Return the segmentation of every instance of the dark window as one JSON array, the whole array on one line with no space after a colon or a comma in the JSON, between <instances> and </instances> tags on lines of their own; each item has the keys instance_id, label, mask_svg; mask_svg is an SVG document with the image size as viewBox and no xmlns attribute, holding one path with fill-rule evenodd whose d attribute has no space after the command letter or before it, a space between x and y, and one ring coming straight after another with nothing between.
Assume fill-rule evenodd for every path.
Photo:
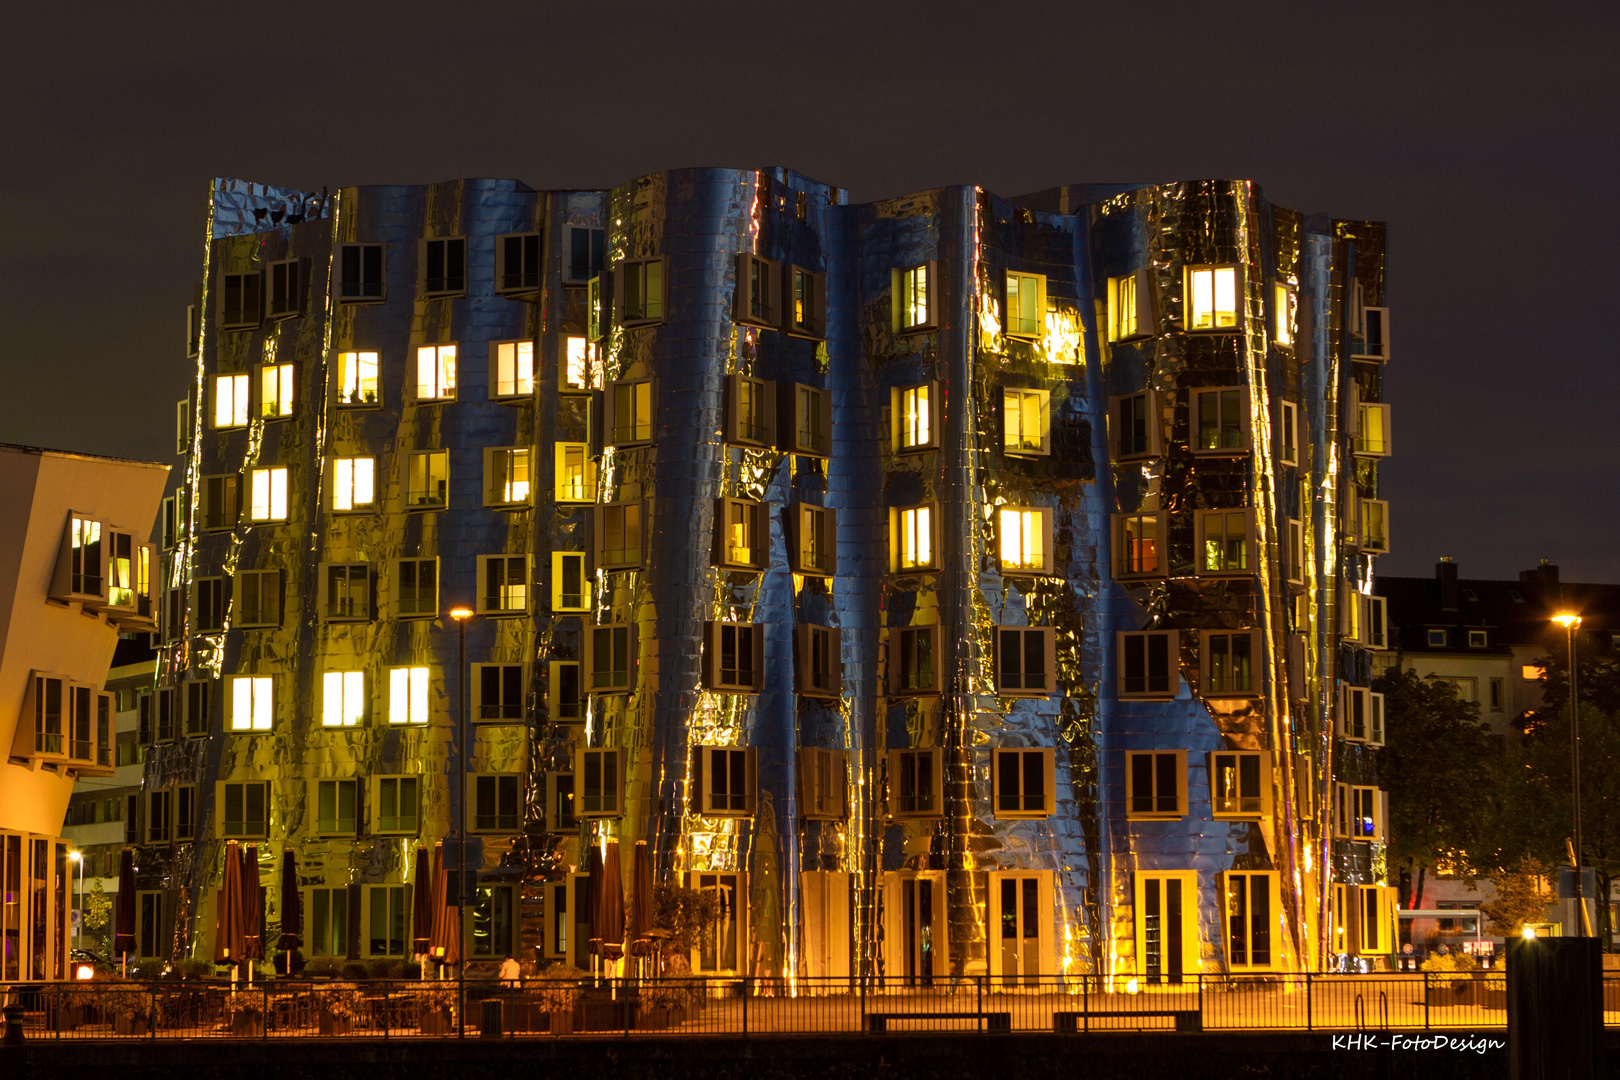
<instances>
[{"instance_id":1,"label":"dark window","mask_svg":"<svg viewBox=\"0 0 1620 1080\"><path fill-rule=\"evenodd\" d=\"M476 777L474 829L513 832L519 828L519 777L515 775L485 775Z\"/></svg>"},{"instance_id":2,"label":"dark window","mask_svg":"<svg viewBox=\"0 0 1620 1080\"><path fill-rule=\"evenodd\" d=\"M466 243L465 238L425 239L423 282L424 291L428 294L451 294L464 292L466 288Z\"/></svg>"},{"instance_id":3,"label":"dark window","mask_svg":"<svg viewBox=\"0 0 1620 1080\"><path fill-rule=\"evenodd\" d=\"M523 713L523 667L517 664L484 664L479 667L479 707L478 718L485 721L522 719Z\"/></svg>"},{"instance_id":4,"label":"dark window","mask_svg":"<svg viewBox=\"0 0 1620 1080\"><path fill-rule=\"evenodd\" d=\"M433 615L437 613L437 560L433 558L401 559L398 565L397 615L401 617Z\"/></svg>"},{"instance_id":5,"label":"dark window","mask_svg":"<svg viewBox=\"0 0 1620 1080\"><path fill-rule=\"evenodd\" d=\"M1174 632L1167 631L1127 632L1121 635L1121 675L1120 692L1122 696L1140 696L1173 694L1175 690L1176 659L1173 655Z\"/></svg>"},{"instance_id":6,"label":"dark window","mask_svg":"<svg viewBox=\"0 0 1620 1080\"><path fill-rule=\"evenodd\" d=\"M267 835L268 783L264 782L225 783L223 793L224 811L222 817L223 835L227 837L262 837Z\"/></svg>"},{"instance_id":7,"label":"dark window","mask_svg":"<svg viewBox=\"0 0 1620 1080\"><path fill-rule=\"evenodd\" d=\"M1050 629L1042 628L1000 628L998 632L998 690L1003 691L1049 691L1051 686L1051 673L1047 665Z\"/></svg>"},{"instance_id":8,"label":"dark window","mask_svg":"<svg viewBox=\"0 0 1620 1080\"><path fill-rule=\"evenodd\" d=\"M271 264L270 316L274 318L298 315L301 311L302 297L301 262L295 259Z\"/></svg>"},{"instance_id":9,"label":"dark window","mask_svg":"<svg viewBox=\"0 0 1620 1080\"><path fill-rule=\"evenodd\" d=\"M242 274L223 274L223 292L221 310L221 324L224 329L254 327L260 323L262 276L257 272Z\"/></svg>"},{"instance_id":10,"label":"dark window","mask_svg":"<svg viewBox=\"0 0 1620 1080\"><path fill-rule=\"evenodd\" d=\"M318 780L317 797L317 833L351 835L356 832L357 781L351 780Z\"/></svg>"},{"instance_id":11,"label":"dark window","mask_svg":"<svg viewBox=\"0 0 1620 1080\"><path fill-rule=\"evenodd\" d=\"M604 266L605 230L577 227L568 229L569 240L567 280L576 283L583 283L600 274Z\"/></svg>"},{"instance_id":12,"label":"dark window","mask_svg":"<svg viewBox=\"0 0 1620 1080\"><path fill-rule=\"evenodd\" d=\"M1180 755L1174 752L1162 753L1139 752L1129 754L1130 814L1180 815Z\"/></svg>"},{"instance_id":13,"label":"dark window","mask_svg":"<svg viewBox=\"0 0 1620 1080\"><path fill-rule=\"evenodd\" d=\"M997 813L1002 814L1039 814L1047 812L1046 771L1046 750L1003 750L996 752L997 785Z\"/></svg>"},{"instance_id":14,"label":"dark window","mask_svg":"<svg viewBox=\"0 0 1620 1080\"><path fill-rule=\"evenodd\" d=\"M502 236L501 241L501 262L500 291L531 291L539 288L541 275L541 236L537 233Z\"/></svg>"},{"instance_id":15,"label":"dark window","mask_svg":"<svg viewBox=\"0 0 1620 1080\"><path fill-rule=\"evenodd\" d=\"M383 244L351 244L342 246L340 257L339 297L345 301L384 299L384 272Z\"/></svg>"},{"instance_id":16,"label":"dark window","mask_svg":"<svg viewBox=\"0 0 1620 1080\"><path fill-rule=\"evenodd\" d=\"M418 826L419 814L419 780L415 777L384 777L379 780L378 792L377 827L380 832L415 832Z\"/></svg>"}]
</instances>

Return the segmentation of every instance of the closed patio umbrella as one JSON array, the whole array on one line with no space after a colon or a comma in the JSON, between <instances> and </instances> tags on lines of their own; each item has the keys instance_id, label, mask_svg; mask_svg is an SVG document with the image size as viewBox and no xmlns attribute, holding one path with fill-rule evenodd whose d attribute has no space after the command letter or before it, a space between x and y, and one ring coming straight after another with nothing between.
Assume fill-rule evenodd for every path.
<instances>
[{"instance_id":1,"label":"closed patio umbrella","mask_svg":"<svg viewBox=\"0 0 1620 1080\"><path fill-rule=\"evenodd\" d=\"M117 898L116 919L113 947L114 954L123 958L125 975L127 976L127 957L136 950L135 930L136 924L136 911L134 852L129 848L123 848L120 854L119 873L119 886Z\"/></svg>"},{"instance_id":2,"label":"closed patio umbrella","mask_svg":"<svg viewBox=\"0 0 1620 1080\"><path fill-rule=\"evenodd\" d=\"M299 892L295 857L292 848L286 848L283 853L280 890L281 920L281 932L276 944L287 956L287 976L291 975L292 952L301 945L301 900Z\"/></svg>"},{"instance_id":3,"label":"closed patio umbrella","mask_svg":"<svg viewBox=\"0 0 1620 1080\"><path fill-rule=\"evenodd\" d=\"M249 844L244 847L242 853L243 923L243 959L250 961L255 961L264 957L263 931L264 919L263 905L264 899L256 845ZM248 982L251 986L255 965L250 962L248 968Z\"/></svg>"},{"instance_id":4,"label":"closed patio umbrella","mask_svg":"<svg viewBox=\"0 0 1620 1080\"><path fill-rule=\"evenodd\" d=\"M444 965L454 965L460 962L461 921L459 908L452 908L448 903L447 869L444 864L443 842L435 845L434 858L432 914L430 954Z\"/></svg>"},{"instance_id":5,"label":"closed patio umbrella","mask_svg":"<svg viewBox=\"0 0 1620 1080\"><path fill-rule=\"evenodd\" d=\"M588 947L592 956L600 956L602 903L604 867L601 848L593 842L588 848L587 859L587 932ZM593 971L596 966L593 961Z\"/></svg>"},{"instance_id":6,"label":"closed patio umbrella","mask_svg":"<svg viewBox=\"0 0 1620 1080\"><path fill-rule=\"evenodd\" d=\"M646 841L638 841L634 848L632 890L633 902L631 927L627 935L631 942L627 950L640 957L651 955L655 950L654 943L650 935L656 924L654 901L652 864L650 849Z\"/></svg>"},{"instance_id":7,"label":"closed patio umbrella","mask_svg":"<svg viewBox=\"0 0 1620 1080\"><path fill-rule=\"evenodd\" d=\"M216 897L215 962L239 963L244 957L245 912L242 879L242 865L237 842L231 839L226 846L224 862L223 884Z\"/></svg>"},{"instance_id":8,"label":"closed patio umbrella","mask_svg":"<svg viewBox=\"0 0 1620 1080\"><path fill-rule=\"evenodd\" d=\"M430 950L433 922L433 910L432 876L429 865L429 854L426 848L418 847L415 852L415 862L412 899L413 952L422 962L422 972L425 977L426 968L425 959Z\"/></svg>"},{"instance_id":9,"label":"closed patio umbrella","mask_svg":"<svg viewBox=\"0 0 1620 1080\"><path fill-rule=\"evenodd\" d=\"M602 888L599 900L601 907L598 924L598 935L601 940L600 950L605 959L614 960L622 955L625 925L624 900L618 842L608 841L603 859Z\"/></svg>"}]
</instances>

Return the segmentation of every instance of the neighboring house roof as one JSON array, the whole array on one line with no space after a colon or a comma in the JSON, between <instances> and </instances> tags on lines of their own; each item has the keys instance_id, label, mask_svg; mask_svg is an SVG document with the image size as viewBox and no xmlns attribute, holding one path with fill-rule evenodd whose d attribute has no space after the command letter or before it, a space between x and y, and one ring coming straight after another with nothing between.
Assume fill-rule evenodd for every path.
<instances>
[{"instance_id":1,"label":"neighboring house roof","mask_svg":"<svg viewBox=\"0 0 1620 1080\"><path fill-rule=\"evenodd\" d=\"M1611 635L1620 634L1620 584L1561 583L1557 566L1545 562L1535 569L1523 571L1517 580L1461 579L1454 562L1442 559L1433 578L1376 577L1373 592L1386 598L1391 633L1403 654L1510 654L1515 646L1557 647L1565 632L1550 621L1559 612L1572 611L1582 616L1581 634L1602 648L1612 648ZM1483 648L1468 648L1467 630L1486 630L1488 644ZM1430 644L1428 630L1448 629L1446 645Z\"/></svg>"}]
</instances>

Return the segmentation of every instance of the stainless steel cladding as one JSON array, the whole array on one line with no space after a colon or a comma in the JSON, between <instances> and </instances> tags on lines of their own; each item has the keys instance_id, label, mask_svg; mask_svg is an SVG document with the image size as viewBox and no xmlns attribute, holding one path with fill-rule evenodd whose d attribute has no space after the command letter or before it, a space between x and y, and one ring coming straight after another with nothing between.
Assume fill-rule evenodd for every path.
<instances>
[{"instance_id":1,"label":"stainless steel cladding","mask_svg":"<svg viewBox=\"0 0 1620 1080\"><path fill-rule=\"evenodd\" d=\"M1269 204L1248 181L1061 188L1011 201L970 186L851 206L842 192L785 170L691 169L646 176L609 192L538 192L504 180L342 190L328 197L219 181L200 317L162 687L178 717L148 757L148 784L195 785L197 837L142 858L148 886L170 889L177 950L204 948L225 839L254 838L267 868L294 850L305 899L305 955L404 959L415 850L469 834L471 963L610 961L636 941L592 943L585 880L592 850L620 857L625 882L645 841L657 883L710 894L691 954L664 961L702 973L911 981L1097 973L1156 984L1207 971L1297 971L1380 964L1395 936L1377 761L1384 728L1368 657L1386 644L1371 564L1389 543L1376 466L1389 447L1380 376L1389 352L1381 225L1304 216ZM463 767L458 700L475 734ZM470 609L461 663L454 605Z\"/></svg>"}]
</instances>

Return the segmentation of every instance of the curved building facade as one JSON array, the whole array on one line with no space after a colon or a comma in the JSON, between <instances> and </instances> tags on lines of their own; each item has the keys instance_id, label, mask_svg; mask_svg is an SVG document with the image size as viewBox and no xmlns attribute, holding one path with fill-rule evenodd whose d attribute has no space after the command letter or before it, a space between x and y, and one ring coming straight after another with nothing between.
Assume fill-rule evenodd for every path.
<instances>
[{"instance_id":1,"label":"curved building facade","mask_svg":"<svg viewBox=\"0 0 1620 1080\"><path fill-rule=\"evenodd\" d=\"M221 180L212 194L208 272L190 323L198 379L182 411L187 484L166 509L166 660L151 699L146 796L167 828L141 849L139 887L159 899L151 956L207 948L225 839L254 843L267 877L289 847L298 862L306 955L403 956L416 852L465 832L478 880L465 943L471 959L586 960L585 873L593 845L624 860L645 841L657 881L715 893L717 920L689 961L696 972L844 979L872 973L924 982L973 973L1009 980L1086 972L1171 982L1200 972L1321 970L1374 963L1393 948L1393 891L1383 884L1382 702L1368 691L1371 652L1388 646L1370 570L1389 542L1377 464L1389 452L1383 226L1286 211L1242 180L1060 189L1011 200L965 186L867 204L786 170L689 169L646 176L609 192L537 192L509 180L343 190L329 197ZM463 684L473 735L463 755L455 724ZM451 606L469 606L462 671ZM269 888L272 928L289 899Z\"/></svg>"}]
</instances>

